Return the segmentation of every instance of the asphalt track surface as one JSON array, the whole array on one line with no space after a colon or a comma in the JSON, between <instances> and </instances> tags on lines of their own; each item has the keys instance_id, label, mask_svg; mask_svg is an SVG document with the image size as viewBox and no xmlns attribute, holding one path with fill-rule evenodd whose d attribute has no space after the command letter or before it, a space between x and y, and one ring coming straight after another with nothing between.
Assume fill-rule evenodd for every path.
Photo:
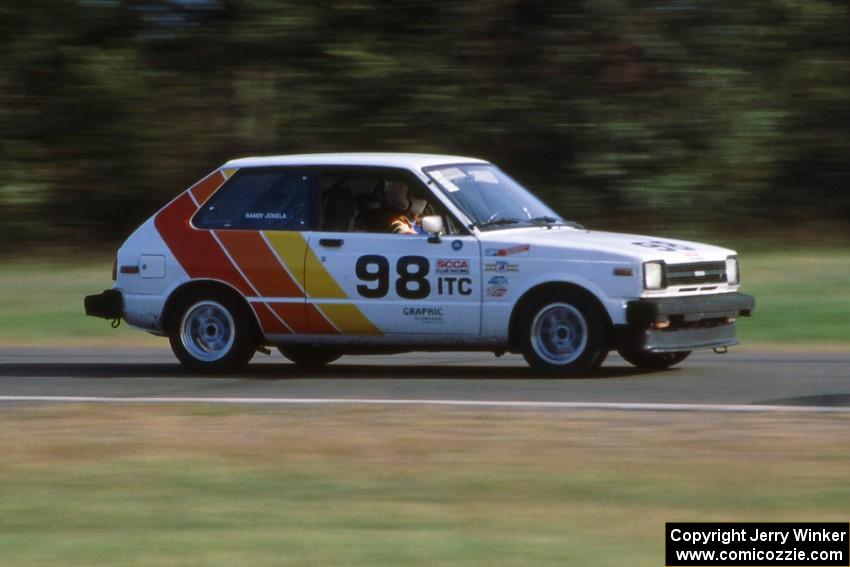
<instances>
[{"instance_id":1,"label":"asphalt track surface","mask_svg":"<svg viewBox=\"0 0 850 567\"><path fill-rule=\"evenodd\" d=\"M173 401L218 400L288 403L356 402L389 403L436 402L466 404L477 402L551 404L566 406L634 404L634 409L653 409L654 404L686 409L705 406L808 408L850 412L850 353L765 353L730 350L729 354L696 353L678 367L651 372L635 369L613 353L594 377L565 379L541 378L528 369L520 356L507 355L499 359L489 353L416 353L388 356L349 356L321 370L299 370L275 352L270 356L259 354L243 373L221 377L184 374L168 349L107 349L0 348L0 401L4 404L43 401L99 401L169 399Z\"/></svg>"}]
</instances>

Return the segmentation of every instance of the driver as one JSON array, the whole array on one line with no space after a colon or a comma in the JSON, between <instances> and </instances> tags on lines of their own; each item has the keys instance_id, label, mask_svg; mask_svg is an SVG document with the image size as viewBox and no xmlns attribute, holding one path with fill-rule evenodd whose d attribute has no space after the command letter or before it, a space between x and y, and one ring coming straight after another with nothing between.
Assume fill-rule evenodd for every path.
<instances>
[{"instance_id":1,"label":"driver","mask_svg":"<svg viewBox=\"0 0 850 567\"><path fill-rule=\"evenodd\" d=\"M421 226L421 216L428 203L410 191L409 187L405 182L387 180L385 187L386 202L389 208L387 219L386 231L401 234L426 234Z\"/></svg>"}]
</instances>

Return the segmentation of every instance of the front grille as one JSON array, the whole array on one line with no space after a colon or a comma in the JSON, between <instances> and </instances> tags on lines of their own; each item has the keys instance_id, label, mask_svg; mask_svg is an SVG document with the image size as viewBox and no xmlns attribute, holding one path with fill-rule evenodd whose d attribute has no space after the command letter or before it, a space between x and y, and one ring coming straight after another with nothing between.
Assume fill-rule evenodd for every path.
<instances>
[{"instance_id":1,"label":"front grille","mask_svg":"<svg viewBox=\"0 0 850 567\"><path fill-rule=\"evenodd\" d=\"M726 267L725 262L700 262L694 263L666 265L667 286L672 286L708 284L726 282Z\"/></svg>"}]
</instances>

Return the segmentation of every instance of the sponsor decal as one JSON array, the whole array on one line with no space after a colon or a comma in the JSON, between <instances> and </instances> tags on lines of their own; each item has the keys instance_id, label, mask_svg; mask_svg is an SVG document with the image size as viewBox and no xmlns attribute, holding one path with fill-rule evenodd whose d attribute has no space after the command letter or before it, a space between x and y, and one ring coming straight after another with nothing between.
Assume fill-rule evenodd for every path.
<instances>
[{"instance_id":1,"label":"sponsor decal","mask_svg":"<svg viewBox=\"0 0 850 567\"><path fill-rule=\"evenodd\" d=\"M507 294L509 281L505 276L493 276L488 280L488 284L486 290L486 296L496 298L503 297Z\"/></svg>"},{"instance_id":2,"label":"sponsor decal","mask_svg":"<svg viewBox=\"0 0 850 567\"><path fill-rule=\"evenodd\" d=\"M437 283L437 289L438 295L453 295L457 294L463 296L468 296L472 294L472 279L467 277L447 277L443 276L438 278Z\"/></svg>"},{"instance_id":3,"label":"sponsor decal","mask_svg":"<svg viewBox=\"0 0 850 567\"><path fill-rule=\"evenodd\" d=\"M466 259L437 259L435 263L435 271L439 274L469 274L469 261Z\"/></svg>"},{"instance_id":4,"label":"sponsor decal","mask_svg":"<svg viewBox=\"0 0 850 567\"><path fill-rule=\"evenodd\" d=\"M245 219L252 220L259 220L263 219L268 220L287 220L287 214L278 212L246 212L244 215Z\"/></svg>"},{"instance_id":5,"label":"sponsor decal","mask_svg":"<svg viewBox=\"0 0 850 567\"><path fill-rule=\"evenodd\" d=\"M513 255L527 252L531 249L529 244L525 244L523 245L517 245L512 247L506 248L489 248L485 250L485 256L494 256L501 257Z\"/></svg>"},{"instance_id":6,"label":"sponsor decal","mask_svg":"<svg viewBox=\"0 0 850 567\"><path fill-rule=\"evenodd\" d=\"M463 241L459 240L454 240L451 245L451 246L453 250L458 251L462 249L463 247Z\"/></svg>"},{"instance_id":7,"label":"sponsor decal","mask_svg":"<svg viewBox=\"0 0 850 567\"><path fill-rule=\"evenodd\" d=\"M484 264L484 268L486 272L497 272L501 273L514 272L519 272L519 265L515 263L510 263L506 261L501 261L489 262Z\"/></svg>"},{"instance_id":8,"label":"sponsor decal","mask_svg":"<svg viewBox=\"0 0 850 567\"><path fill-rule=\"evenodd\" d=\"M409 317L418 322L426 324L443 324L444 320L442 307L406 307L402 309L404 317Z\"/></svg>"},{"instance_id":9,"label":"sponsor decal","mask_svg":"<svg viewBox=\"0 0 850 567\"><path fill-rule=\"evenodd\" d=\"M638 246L655 249L661 251L671 252L694 251L695 249L691 247L674 243L657 240L647 241L634 242L631 244Z\"/></svg>"},{"instance_id":10,"label":"sponsor decal","mask_svg":"<svg viewBox=\"0 0 850 567\"><path fill-rule=\"evenodd\" d=\"M440 171L431 171L429 174L442 186L448 191L453 193L460 191L460 188L450 180L455 179L465 176L460 170L454 168Z\"/></svg>"}]
</instances>

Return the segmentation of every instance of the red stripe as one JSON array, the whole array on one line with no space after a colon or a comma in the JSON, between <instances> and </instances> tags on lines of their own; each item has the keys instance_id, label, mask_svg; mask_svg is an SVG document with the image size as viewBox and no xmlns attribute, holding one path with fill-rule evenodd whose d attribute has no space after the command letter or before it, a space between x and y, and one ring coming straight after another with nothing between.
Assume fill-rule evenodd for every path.
<instances>
[{"instance_id":1,"label":"red stripe","mask_svg":"<svg viewBox=\"0 0 850 567\"><path fill-rule=\"evenodd\" d=\"M222 230L215 233L235 262L257 290L260 296L267 297L303 297L303 293L280 263L258 231L230 230Z\"/></svg>"},{"instance_id":2,"label":"red stripe","mask_svg":"<svg viewBox=\"0 0 850 567\"><path fill-rule=\"evenodd\" d=\"M189 189L193 195L198 204L201 205L220 187L221 187L226 179L220 171L214 171L206 177L198 182Z\"/></svg>"},{"instance_id":3,"label":"red stripe","mask_svg":"<svg viewBox=\"0 0 850 567\"><path fill-rule=\"evenodd\" d=\"M155 222L156 228L178 261L191 278L208 278L220 280L232 285L245 295L253 295L250 285L240 274L215 240L210 231L194 229L189 222L192 215L197 210L188 192L184 193L156 215Z\"/></svg>"},{"instance_id":4,"label":"red stripe","mask_svg":"<svg viewBox=\"0 0 850 567\"><path fill-rule=\"evenodd\" d=\"M339 334L339 332L325 317L313 304L305 304L309 322L312 329L312 333L319 334Z\"/></svg>"},{"instance_id":5,"label":"red stripe","mask_svg":"<svg viewBox=\"0 0 850 567\"><path fill-rule=\"evenodd\" d=\"M268 305L292 328L293 332L300 334L308 334L312 332L309 323L304 303L269 303Z\"/></svg>"},{"instance_id":6,"label":"red stripe","mask_svg":"<svg viewBox=\"0 0 850 567\"><path fill-rule=\"evenodd\" d=\"M275 316L267 305L263 303L252 303L251 305L258 318L262 329L265 333L274 334L291 334L291 331Z\"/></svg>"},{"instance_id":7,"label":"red stripe","mask_svg":"<svg viewBox=\"0 0 850 567\"><path fill-rule=\"evenodd\" d=\"M269 303L268 305L289 325L295 333L302 334L340 334L313 305L302 303Z\"/></svg>"}]
</instances>

